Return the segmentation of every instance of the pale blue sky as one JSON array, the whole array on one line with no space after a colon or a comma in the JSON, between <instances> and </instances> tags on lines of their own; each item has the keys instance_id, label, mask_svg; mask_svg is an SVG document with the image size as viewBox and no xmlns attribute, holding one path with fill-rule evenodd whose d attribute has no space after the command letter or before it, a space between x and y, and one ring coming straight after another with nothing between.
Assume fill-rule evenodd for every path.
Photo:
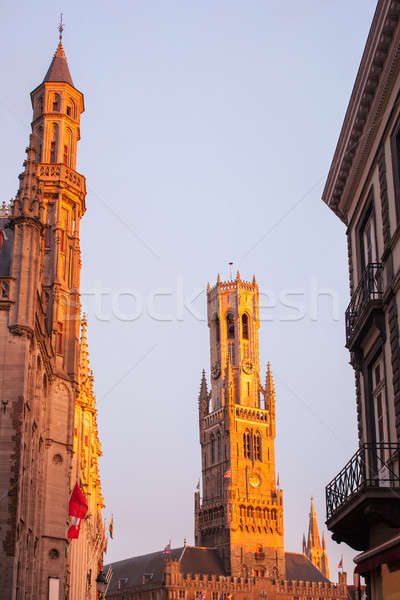
<instances>
[{"instance_id":1,"label":"pale blue sky","mask_svg":"<svg viewBox=\"0 0 400 600\"><path fill-rule=\"evenodd\" d=\"M301 536L307 525L310 495L314 494L320 525L325 520L324 487L357 449L353 374L344 345L343 313L348 302L348 286L345 229L320 198L375 7L373 0L243 1L183 1L69 2L62 9L47 1L37 3L2 1L0 122L3 142L0 146L1 199L15 195L31 121L29 92L42 81L56 47L58 14L64 10L64 45L75 86L85 94L86 113L82 117L77 169L88 178L87 212L81 226L82 289L109 289L114 299L119 290L134 290L145 306L142 316L131 322L112 316L110 296L105 299L103 313L112 317L101 320L92 297L83 297L88 312L90 356L95 375L103 453L101 467L107 514L114 512L116 538L111 544L105 562L160 549L171 539L174 546L193 539L193 493L200 471L197 419L197 398L202 367L209 371L208 327L180 306L178 287L182 285L187 298L221 273L226 277L229 259L246 279L255 273L261 289L278 296L287 290L306 293L292 298L304 303L306 315L299 321L281 320L298 313L280 304L262 314L273 320L263 322L260 331L262 370L270 359L277 389L277 463L284 492L286 549L301 552ZM332 301L322 297L314 320L312 287L331 289L338 301L339 320L332 320ZM345 554L345 568L351 573L351 552L329 540L330 569L335 579L341 552ZM168 322L149 317L149 293L172 290L172 296L158 297L153 311L174 317ZM125 296L120 305L120 312L134 311L132 300ZM195 303L196 312L205 315L204 292Z\"/></svg>"}]
</instances>

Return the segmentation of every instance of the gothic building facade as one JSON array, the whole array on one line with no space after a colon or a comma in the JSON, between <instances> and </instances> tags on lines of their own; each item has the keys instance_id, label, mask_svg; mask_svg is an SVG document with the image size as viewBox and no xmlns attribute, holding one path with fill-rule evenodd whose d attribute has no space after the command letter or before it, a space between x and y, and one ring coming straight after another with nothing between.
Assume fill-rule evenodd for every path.
<instances>
[{"instance_id":1,"label":"gothic building facade","mask_svg":"<svg viewBox=\"0 0 400 600\"><path fill-rule=\"evenodd\" d=\"M33 112L32 129L17 194L8 207L4 204L0 214L0 596L6 600L84 597L69 595L74 575L68 565L71 555L66 552L68 521L68 501L77 477L84 479L85 468L77 463L78 442L74 433L74 421L78 406L93 414L94 408L93 397L86 381L80 342L80 301L79 294L81 261L79 243L80 221L85 212L85 178L76 171L77 144L80 138L80 116L84 109L83 94L74 87L61 41L44 79L31 93ZM99 452L94 428L95 450L91 460L95 490L100 489L95 465ZM98 491L93 496L96 506L90 507L93 520L96 524L103 501Z\"/></svg>"},{"instance_id":2,"label":"gothic building facade","mask_svg":"<svg viewBox=\"0 0 400 600\"><path fill-rule=\"evenodd\" d=\"M208 391L205 372L202 377L199 398L199 422L202 459L202 493L195 491L195 546L189 546L126 559L111 565L113 575L107 597L113 600L218 600L223 597L245 600L264 598L292 600L296 598L334 598L346 600L348 592L345 573L339 573L339 584L331 583L320 567L306 555L284 552L283 491L277 486L275 467L275 394L270 365L267 366L265 381L261 384L258 337L259 323L259 293L255 277L252 282L243 281L238 273L235 280L222 282L219 277L215 286L208 286L207 295L210 338L211 387Z\"/></svg>"},{"instance_id":3,"label":"gothic building facade","mask_svg":"<svg viewBox=\"0 0 400 600\"><path fill-rule=\"evenodd\" d=\"M351 298L345 314L346 342L355 376L355 397L359 442L354 454L326 487L327 525L335 541L345 543L359 552L355 558L356 572L365 578L370 599L400 599L400 596L400 298L400 2L393 0L379 0L376 9L323 193L323 200L346 226L350 294Z\"/></svg>"}]
</instances>

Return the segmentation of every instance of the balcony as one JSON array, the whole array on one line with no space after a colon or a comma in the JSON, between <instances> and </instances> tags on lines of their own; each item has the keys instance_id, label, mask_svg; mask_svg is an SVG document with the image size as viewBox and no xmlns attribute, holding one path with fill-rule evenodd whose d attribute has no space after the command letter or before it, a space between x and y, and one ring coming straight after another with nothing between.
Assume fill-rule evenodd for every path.
<instances>
[{"instance_id":1,"label":"balcony","mask_svg":"<svg viewBox=\"0 0 400 600\"><path fill-rule=\"evenodd\" d=\"M368 547L369 535L369 526L375 522L383 522L390 527L400 527L400 493L399 456L400 444L380 443L364 443L340 472L326 487L327 528L333 533L333 539L339 542L343 541L356 550L364 550Z\"/></svg>"},{"instance_id":2,"label":"balcony","mask_svg":"<svg viewBox=\"0 0 400 600\"><path fill-rule=\"evenodd\" d=\"M346 345L351 350L354 346L359 333L360 334L365 324L369 322L369 317L373 316L376 311L382 311L382 298L383 294L382 277L382 267L381 263L369 263L365 269L358 285L352 296L350 303L345 313L346 333Z\"/></svg>"},{"instance_id":3,"label":"balcony","mask_svg":"<svg viewBox=\"0 0 400 600\"><path fill-rule=\"evenodd\" d=\"M75 171L64 164L55 164L39 163L37 170L37 175L42 181L49 182L59 183L61 182L73 188L79 192L85 194L86 190L85 183L85 177Z\"/></svg>"}]
</instances>

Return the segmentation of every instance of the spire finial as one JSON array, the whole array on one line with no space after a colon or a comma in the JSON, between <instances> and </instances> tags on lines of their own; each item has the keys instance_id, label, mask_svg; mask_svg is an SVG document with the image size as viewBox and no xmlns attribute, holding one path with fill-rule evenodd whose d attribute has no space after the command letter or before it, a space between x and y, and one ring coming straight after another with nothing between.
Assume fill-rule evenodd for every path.
<instances>
[{"instance_id":1,"label":"spire finial","mask_svg":"<svg viewBox=\"0 0 400 600\"><path fill-rule=\"evenodd\" d=\"M64 29L63 24L63 14L61 11L60 16L60 22L58 27L59 35L59 42L62 43L62 34Z\"/></svg>"}]
</instances>

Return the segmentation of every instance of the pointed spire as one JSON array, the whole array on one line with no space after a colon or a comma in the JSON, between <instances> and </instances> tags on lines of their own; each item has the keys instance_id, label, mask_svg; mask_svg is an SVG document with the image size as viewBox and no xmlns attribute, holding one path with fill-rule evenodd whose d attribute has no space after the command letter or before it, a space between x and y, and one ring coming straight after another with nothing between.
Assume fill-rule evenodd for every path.
<instances>
[{"instance_id":1,"label":"pointed spire","mask_svg":"<svg viewBox=\"0 0 400 600\"><path fill-rule=\"evenodd\" d=\"M87 337L87 322L86 315L83 313L81 320L81 334L80 345L79 368L78 378L81 398L85 403L95 404L94 389L93 390L94 379L93 372L90 368Z\"/></svg>"},{"instance_id":2,"label":"pointed spire","mask_svg":"<svg viewBox=\"0 0 400 600\"><path fill-rule=\"evenodd\" d=\"M255 286L256 284L256 278L254 273L253 276L252 285Z\"/></svg>"},{"instance_id":3,"label":"pointed spire","mask_svg":"<svg viewBox=\"0 0 400 600\"><path fill-rule=\"evenodd\" d=\"M306 540L305 535L303 532L302 545L302 550L303 554L306 554Z\"/></svg>"},{"instance_id":4,"label":"pointed spire","mask_svg":"<svg viewBox=\"0 0 400 600\"><path fill-rule=\"evenodd\" d=\"M307 543L308 548L320 548L320 541L318 529L316 513L314 503L313 497L311 497L311 504L309 516L308 545Z\"/></svg>"},{"instance_id":5,"label":"pointed spire","mask_svg":"<svg viewBox=\"0 0 400 600\"><path fill-rule=\"evenodd\" d=\"M221 282L220 273L218 273L217 282L217 283L219 286Z\"/></svg>"},{"instance_id":6,"label":"pointed spire","mask_svg":"<svg viewBox=\"0 0 400 600\"><path fill-rule=\"evenodd\" d=\"M208 281L207 286L207 294L210 290L210 284Z\"/></svg>"},{"instance_id":7,"label":"pointed spire","mask_svg":"<svg viewBox=\"0 0 400 600\"><path fill-rule=\"evenodd\" d=\"M64 82L69 84L73 87L73 81L69 69L66 57L64 52L63 47L61 42L59 42L57 49L53 57L52 61L43 81L46 82Z\"/></svg>"},{"instance_id":8,"label":"pointed spire","mask_svg":"<svg viewBox=\"0 0 400 600\"><path fill-rule=\"evenodd\" d=\"M64 82L73 86L73 83L64 51L62 43L62 34L64 29L62 17L62 13L61 12L60 23L58 27L59 33L59 41L57 49L53 57L52 61L43 81L46 82Z\"/></svg>"},{"instance_id":9,"label":"pointed spire","mask_svg":"<svg viewBox=\"0 0 400 600\"><path fill-rule=\"evenodd\" d=\"M322 538L322 548L325 552L326 549L326 545L325 534L323 531Z\"/></svg>"},{"instance_id":10,"label":"pointed spire","mask_svg":"<svg viewBox=\"0 0 400 600\"><path fill-rule=\"evenodd\" d=\"M224 382L225 394L225 404L233 400L234 386L234 374L231 359L229 352L228 351Z\"/></svg>"},{"instance_id":11,"label":"pointed spire","mask_svg":"<svg viewBox=\"0 0 400 600\"><path fill-rule=\"evenodd\" d=\"M240 281L240 273L238 269L237 271L236 280L239 281Z\"/></svg>"},{"instance_id":12,"label":"pointed spire","mask_svg":"<svg viewBox=\"0 0 400 600\"><path fill-rule=\"evenodd\" d=\"M274 395L275 392L273 379L270 366L270 362L268 360L267 367L266 375L265 388L265 398L268 403L273 399Z\"/></svg>"},{"instance_id":13,"label":"pointed spire","mask_svg":"<svg viewBox=\"0 0 400 600\"><path fill-rule=\"evenodd\" d=\"M199 417L201 418L207 415L209 411L209 397L208 393L206 377L205 371L203 368L198 400L199 410Z\"/></svg>"}]
</instances>

